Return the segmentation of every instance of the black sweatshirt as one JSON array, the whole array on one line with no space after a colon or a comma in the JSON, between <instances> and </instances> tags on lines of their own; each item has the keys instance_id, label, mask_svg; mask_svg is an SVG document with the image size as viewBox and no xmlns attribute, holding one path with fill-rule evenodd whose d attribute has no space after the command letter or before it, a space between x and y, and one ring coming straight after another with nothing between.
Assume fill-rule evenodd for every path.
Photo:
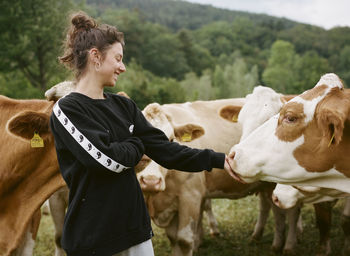
<instances>
[{"instance_id":1,"label":"black sweatshirt","mask_svg":"<svg viewBox=\"0 0 350 256\"><path fill-rule=\"evenodd\" d=\"M144 200L142 192L133 169L144 154L166 168L192 172L205 170L209 171L213 168L223 168L225 155L208 149L202 150L189 148L174 142L169 142L165 134L160 130L154 127L148 122L132 100L115 94L105 93L105 99L92 99L82 94L74 92L61 99L56 104L50 120L50 124L55 140L57 155L61 173L70 190L69 199L69 204L65 219L62 241L62 245L68 255L85 256L89 255L110 256L149 239L153 236L150 219Z\"/></svg>"}]
</instances>

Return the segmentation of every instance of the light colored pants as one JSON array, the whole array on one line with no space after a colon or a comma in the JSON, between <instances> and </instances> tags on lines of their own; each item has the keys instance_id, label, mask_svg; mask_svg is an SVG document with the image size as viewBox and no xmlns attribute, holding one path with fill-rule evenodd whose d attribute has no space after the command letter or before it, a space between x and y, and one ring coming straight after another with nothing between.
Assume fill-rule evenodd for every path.
<instances>
[{"instance_id":1,"label":"light colored pants","mask_svg":"<svg viewBox=\"0 0 350 256\"><path fill-rule=\"evenodd\" d=\"M116 254L112 255L113 256L154 256L153 246L152 243L151 239L136 245Z\"/></svg>"}]
</instances>

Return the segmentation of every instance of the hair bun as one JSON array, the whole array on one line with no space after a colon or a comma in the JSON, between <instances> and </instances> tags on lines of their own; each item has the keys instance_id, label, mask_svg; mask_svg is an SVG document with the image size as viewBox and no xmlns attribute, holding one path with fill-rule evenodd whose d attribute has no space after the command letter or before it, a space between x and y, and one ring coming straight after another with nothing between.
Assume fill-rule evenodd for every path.
<instances>
[{"instance_id":1,"label":"hair bun","mask_svg":"<svg viewBox=\"0 0 350 256\"><path fill-rule=\"evenodd\" d=\"M72 23L74 26L76 30L88 30L92 28L96 28L97 26L97 24L94 19L90 17L86 14L82 12L79 12L72 17Z\"/></svg>"}]
</instances>

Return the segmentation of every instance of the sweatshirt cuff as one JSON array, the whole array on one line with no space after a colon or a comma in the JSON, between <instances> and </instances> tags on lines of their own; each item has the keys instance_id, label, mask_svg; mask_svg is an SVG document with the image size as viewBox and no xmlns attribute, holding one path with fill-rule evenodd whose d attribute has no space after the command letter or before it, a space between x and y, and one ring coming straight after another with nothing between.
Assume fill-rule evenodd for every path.
<instances>
[{"instance_id":1,"label":"sweatshirt cuff","mask_svg":"<svg viewBox=\"0 0 350 256\"><path fill-rule=\"evenodd\" d=\"M226 155L223 153L213 152L212 157L212 168L217 168L224 169L225 157Z\"/></svg>"}]
</instances>

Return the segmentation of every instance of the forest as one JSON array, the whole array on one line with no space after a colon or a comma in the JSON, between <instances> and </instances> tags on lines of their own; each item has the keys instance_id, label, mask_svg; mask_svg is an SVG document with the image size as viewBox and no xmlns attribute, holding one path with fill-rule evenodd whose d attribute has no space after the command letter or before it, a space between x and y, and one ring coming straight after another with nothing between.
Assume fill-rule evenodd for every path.
<instances>
[{"instance_id":1,"label":"forest","mask_svg":"<svg viewBox=\"0 0 350 256\"><path fill-rule=\"evenodd\" d=\"M205 5L195 4L178 0L46 0L14 0L0 2L0 94L15 98L44 98L44 91L61 81L74 79L74 74L57 61L63 53L63 42L70 14L81 9L102 23L114 25L125 34L124 60L127 70L120 78L112 91L124 91L142 108L149 103L154 102L164 103L239 97L243 97L258 85L264 85L286 94L297 94L314 86L323 73L336 72L346 85L350 85L350 27L336 27L328 30L315 26L266 15L220 9Z\"/></svg>"}]
</instances>

